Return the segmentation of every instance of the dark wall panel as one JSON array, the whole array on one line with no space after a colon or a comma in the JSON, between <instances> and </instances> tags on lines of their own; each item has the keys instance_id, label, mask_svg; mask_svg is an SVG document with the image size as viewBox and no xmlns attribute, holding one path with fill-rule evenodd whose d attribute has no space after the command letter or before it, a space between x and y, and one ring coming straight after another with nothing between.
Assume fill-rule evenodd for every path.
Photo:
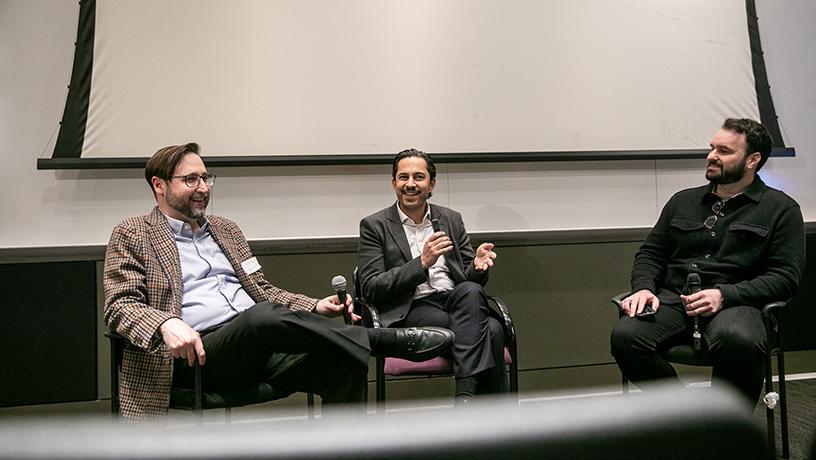
<instances>
[{"instance_id":1,"label":"dark wall panel","mask_svg":"<svg viewBox=\"0 0 816 460\"><path fill-rule=\"evenodd\" d=\"M816 349L816 309L813 304L816 299L816 234L810 233L807 237L807 252L806 265L799 291L787 306L784 318L783 331L784 349L789 350L797 350Z\"/></svg>"},{"instance_id":2,"label":"dark wall panel","mask_svg":"<svg viewBox=\"0 0 816 460\"><path fill-rule=\"evenodd\" d=\"M20 264L0 264L0 406L7 406L88 400L95 400L97 396L96 290L95 261Z\"/></svg>"}]
</instances>

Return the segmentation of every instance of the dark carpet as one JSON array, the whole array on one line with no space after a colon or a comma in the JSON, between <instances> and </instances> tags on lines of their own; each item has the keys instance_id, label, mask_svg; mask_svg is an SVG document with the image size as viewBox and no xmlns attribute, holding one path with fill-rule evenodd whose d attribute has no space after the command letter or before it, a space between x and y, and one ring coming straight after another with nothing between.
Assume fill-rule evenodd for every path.
<instances>
[{"instance_id":1,"label":"dark carpet","mask_svg":"<svg viewBox=\"0 0 816 460\"><path fill-rule=\"evenodd\" d=\"M788 404L788 421L789 431L790 459L795 460L816 460L813 456L816 451L814 444L816 435L816 379L786 381ZM781 457L782 451L780 418L778 408L775 418L777 455ZM765 406L761 402L757 407L755 414L765 422Z\"/></svg>"}]
</instances>

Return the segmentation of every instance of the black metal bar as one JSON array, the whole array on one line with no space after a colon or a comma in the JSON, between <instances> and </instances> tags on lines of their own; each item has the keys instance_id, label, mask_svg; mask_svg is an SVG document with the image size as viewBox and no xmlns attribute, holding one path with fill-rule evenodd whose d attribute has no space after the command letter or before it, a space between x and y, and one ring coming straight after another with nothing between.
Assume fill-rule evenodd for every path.
<instances>
[{"instance_id":1,"label":"black metal bar","mask_svg":"<svg viewBox=\"0 0 816 460\"><path fill-rule=\"evenodd\" d=\"M704 159L709 150L701 149L688 149L686 150L644 150L608 151L513 152L433 153L434 162L440 164L539 162L605 161L671 159ZM347 154L301 155L235 156L205 156L204 160L209 168L238 167L287 166L331 166L354 165L382 165L391 163L395 155L390 154ZM112 157L110 158L41 158L37 160L37 170L81 170L104 169L144 169L148 157ZM779 148L772 151L771 157L795 157L795 148Z\"/></svg>"},{"instance_id":2,"label":"black metal bar","mask_svg":"<svg viewBox=\"0 0 816 460\"><path fill-rule=\"evenodd\" d=\"M72 72L59 132L53 154L53 159L80 159L83 148L90 100L95 32L95 0L80 0L79 5L79 14Z\"/></svg>"}]
</instances>

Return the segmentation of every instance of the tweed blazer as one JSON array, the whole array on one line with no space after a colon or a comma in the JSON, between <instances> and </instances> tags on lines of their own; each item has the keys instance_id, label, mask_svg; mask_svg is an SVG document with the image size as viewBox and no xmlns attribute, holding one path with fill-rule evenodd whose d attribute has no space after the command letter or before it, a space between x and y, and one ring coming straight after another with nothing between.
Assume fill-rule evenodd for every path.
<instances>
[{"instance_id":1,"label":"tweed blazer","mask_svg":"<svg viewBox=\"0 0 816 460\"><path fill-rule=\"evenodd\" d=\"M164 416L169 406L172 381L173 359L163 342L158 328L169 318L180 318L183 292L181 268L177 246L166 218L157 206L150 214L127 219L115 227L106 251L103 282L105 297L104 319L108 328L125 337L128 343L124 351L119 390L122 415L132 421L142 421ZM228 259L245 291L255 302L268 301L283 304L293 310L313 310L319 300L302 295L291 293L270 284L260 270L247 274L240 263L253 257L248 244L239 227L230 220L208 215L209 231Z\"/></svg>"},{"instance_id":2,"label":"tweed blazer","mask_svg":"<svg viewBox=\"0 0 816 460\"><path fill-rule=\"evenodd\" d=\"M364 299L377 307L384 326L388 326L404 318L410 307L416 287L421 284L428 281L428 271L421 268L420 257L413 258L410 247L395 204L363 219L360 223L360 239L358 251L358 267ZM438 219L439 229L447 234L453 244L452 250L445 255L445 262L452 280L455 284L471 281L484 285L488 279L488 271L476 271L472 264L475 253L472 247L460 213L439 205L431 205L431 219Z\"/></svg>"}]
</instances>

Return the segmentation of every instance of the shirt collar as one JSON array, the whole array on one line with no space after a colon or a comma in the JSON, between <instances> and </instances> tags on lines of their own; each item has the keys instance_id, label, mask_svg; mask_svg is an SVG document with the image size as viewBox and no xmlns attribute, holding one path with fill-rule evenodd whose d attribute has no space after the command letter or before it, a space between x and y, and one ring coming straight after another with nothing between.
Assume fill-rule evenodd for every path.
<instances>
[{"instance_id":1,"label":"shirt collar","mask_svg":"<svg viewBox=\"0 0 816 460\"><path fill-rule=\"evenodd\" d=\"M752 183L741 193L736 196L743 196L755 202L759 202L761 197L767 188L766 184L762 180L759 175L756 175ZM710 197L714 197L717 200L721 200L714 192L716 184L712 182L704 190L704 192L701 197L702 202Z\"/></svg>"},{"instance_id":2,"label":"shirt collar","mask_svg":"<svg viewBox=\"0 0 816 460\"><path fill-rule=\"evenodd\" d=\"M427 202L427 208L422 220L419 224L413 222L413 220L404 213L399 206L398 202L396 206L399 218L403 225L424 226L430 224L430 212L431 204Z\"/></svg>"},{"instance_id":3,"label":"shirt collar","mask_svg":"<svg viewBox=\"0 0 816 460\"><path fill-rule=\"evenodd\" d=\"M192 237L193 233L191 225L183 221L170 217L165 214L165 217L172 232L175 236ZM199 220L199 229L196 233L200 235L207 231L207 228L209 224L205 216Z\"/></svg>"}]
</instances>

